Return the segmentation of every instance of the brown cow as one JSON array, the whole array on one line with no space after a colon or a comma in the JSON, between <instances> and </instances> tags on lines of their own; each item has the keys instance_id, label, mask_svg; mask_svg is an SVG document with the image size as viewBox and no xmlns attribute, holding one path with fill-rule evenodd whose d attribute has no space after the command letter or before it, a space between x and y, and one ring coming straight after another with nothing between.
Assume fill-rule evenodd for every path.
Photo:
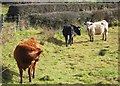
<instances>
[{"instance_id":1,"label":"brown cow","mask_svg":"<svg viewBox=\"0 0 120 86\"><path fill-rule=\"evenodd\" d=\"M40 55L42 51L39 46L39 45L34 38L33 36L32 38L28 39L30 40L24 41L18 44L14 51L14 57L17 63L19 69L20 75L20 83L22 83L23 70L26 70L28 67L29 81L30 83L31 81L31 75L34 79L35 69L36 62L39 60L39 55ZM33 72L33 77L32 74L32 70Z\"/></svg>"}]
</instances>

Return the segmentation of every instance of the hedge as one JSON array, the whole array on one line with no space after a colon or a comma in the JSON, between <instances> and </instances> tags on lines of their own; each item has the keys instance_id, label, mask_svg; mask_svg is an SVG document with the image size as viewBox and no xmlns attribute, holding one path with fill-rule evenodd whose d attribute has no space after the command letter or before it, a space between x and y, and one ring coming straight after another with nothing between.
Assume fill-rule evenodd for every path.
<instances>
[{"instance_id":1,"label":"hedge","mask_svg":"<svg viewBox=\"0 0 120 86\"><path fill-rule=\"evenodd\" d=\"M41 13L56 12L71 11L75 12L84 11L91 11L100 9L109 8L114 8L118 7L117 3L35 3L31 4L33 3L29 3L27 4L14 4L10 6L7 14L8 18L10 16L17 16L18 14L22 17L20 18L25 18L23 17L30 15L28 14L37 13Z\"/></svg>"},{"instance_id":2,"label":"hedge","mask_svg":"<svg viewBox=\"0 0 120 86\"><path fill-rule=\"evenodd\" d=\"M86 19L87 18L82 16L90 16L91 12L78 12L66 11L64 12L55 12L40 14L31 14L29 17L30 21L30 25L35 26L40 26L45 25L49 27L52 27L58 29L60 27L61 27L66 24L70 24L78 21L78 18L83 18L79 20L83 20L80 22L84 22Z\"/></svg>"},{"instance_id":3,"label":"hedge","mask_svg":"<svg viewBox=\"0 0 120 86\"><path fill-rule=\"evenodd\" d=\"M76 22L80 22L78 23L82 24L87 21L92 20L93 22L102 20L104 19L108 21L109 25L110 26L114 24L112 23L117 21L115 20L118 20L118 9L107 9L105 10L89 11L74 12L70 11L60 12L56 12L44 13L40 14L34 13L36 14L31 14L29 17L30 21L29 19L31 25L34 26L38 26L45 25L49 27L57 28L63 26L65 24L70 24Z\"/></svg>"},{"instance_id":4,"label":"hedge","mask_svg":"<svg viewBox=\"0 0 120 86\"><path fill-rule=\"evenodd\" d=\"M116 25L116 19L117 21L119 17L118 13L118 3L36 3L30 4L31 3L27 4L19 4L11 5L9 8L7 15L9 17L13 17L10 19L15 20L16 20L17 16L19 15L18 19L22 20L29 21L31 26L36 26L47 25L45 26L56 28L56 29L64 25L65 24L69 24L77 21L81 24L82 24L88 20L91 19L93 21L99 21L103 19L105 19L109 22L109 26L110 25ZM113 23L114 21L114 24Z\"/></svg>"}]
</instances>

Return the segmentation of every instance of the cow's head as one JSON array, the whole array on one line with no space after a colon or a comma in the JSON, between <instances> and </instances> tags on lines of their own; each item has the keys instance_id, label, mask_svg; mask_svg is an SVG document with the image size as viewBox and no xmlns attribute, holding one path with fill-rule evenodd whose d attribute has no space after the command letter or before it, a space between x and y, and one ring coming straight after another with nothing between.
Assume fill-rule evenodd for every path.
<instances>
[{"instance_id":1,"label":"cow's head","mask_svg":"<svg viewBox=\"0 0 120 86\"><path fill-rule=\"evenodd\" d=\"M74 30L77 35L81 35L81 28L78 26L73 28L75 29Z\"/></svg>"},{"instance_id":2,"label":"cow's head","mask_svg":"<svg viewBox=\"0 0 120 86\"><path fill-rule=\"evenodd\" d=\"M89 30L91 25L93 25L93 22L86 22L86 29Z\"/></svg>"}]
</instances>

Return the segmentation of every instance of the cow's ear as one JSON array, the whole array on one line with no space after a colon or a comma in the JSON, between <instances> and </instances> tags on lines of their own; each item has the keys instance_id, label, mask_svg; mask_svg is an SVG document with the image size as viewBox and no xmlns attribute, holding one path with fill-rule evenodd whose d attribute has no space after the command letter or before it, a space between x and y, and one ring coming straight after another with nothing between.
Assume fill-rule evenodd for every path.
<instances>
[{"instance_id":1,"label":"cow's ear","mask_svg":"<svg viewBox=\"0 0 120 86\"><path fill-rule=\"evenodd\" d=\"M90 25L93 25L93 23L90 23Z\"/></svg>"},{"instance_id":2,"label":"cow's ear","mask_svg":"<svg viewBox=\"0 0 120 86\"><path fill-rule=\"evenodd\" d=\"M103 21L101 24L102 25L104 25Z\"/></svg>"},{"instance_id":3,"label":"cow's ear","mask_svg":"<svg viewBox=\"0 0 120 86\"><path fill-rule=\"evenodd\" d=\"M29 38L32 40L35 40L35 38L33 37Z\"/></svg>"},{"instance_id":4,"label":"cow's ear","mask_svg":"<svg viewBox=\"0 0 120 86\"><path fill-rule=\"evenodd\" d=\"M86 22L84 22L84 25L86 25Z\"/></svg>"},{"instance_id":5,"label":"cow's ear","mask_svg":"<svg viewBox=\"0 0 120 86\"><path fill-rule=\"evenodd\" d=\"M90 25L93 25L93 22L90 22Z\"/></svg>"},{"instance_id":6,"label":"cow's ear","mask_svg":"<svg viewBox=\"0 0 120 86\"><path fill-rule=\"evenodd\" d=\"M81 28L82 27L78 27L79 31Z\"/></svg>"}]
</instances>

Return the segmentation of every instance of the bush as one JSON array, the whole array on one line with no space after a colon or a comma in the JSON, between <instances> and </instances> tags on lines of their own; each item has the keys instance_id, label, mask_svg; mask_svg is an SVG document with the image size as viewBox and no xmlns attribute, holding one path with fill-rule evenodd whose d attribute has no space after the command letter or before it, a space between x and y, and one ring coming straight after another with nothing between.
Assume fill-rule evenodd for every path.
<instances>
[{"instance_id":1,"label":"bush","mask_svg":"<svg viewBox=\"0 0 120 86\"><path fill-rule=\"evenodd\" d=\"M118 22L117 24L118 18L118 10L116 9L109 9L111 10L105 9L107 10L99 10L90 12L86 11L78 12L69 11L61 12L53 12L49 13L37 14L32 14L29 16L30 22L31 25L33 26L37 26L46 25L46 26L54 28L59 29L59 27L61 27L65 24L69 24L73 23L78 22L81 24L82 24L86 21L90 20L90 19L95 22L96 21L100 21L104 19L109 23L109 26L115 25L115 26L120 24Z\"/></svg>"},{"instance_id":2,"label":"bush","mask_svg":"<svg viewBox=\"0 0 120 86\"><path fill-rule=\"evenodd\" d=\"M95 21L99 21L103 19L107 20L109 24L109 26L116 25L116 22L112 23L114 19L118 19L118 9L107 9L110 8L116 8L118 5L115 4L115 6L111 3L104 4L98 3L41 3L37 3L32 4L18 4L10 6L7 15L8 16L7 19L11 18L14 22L15 21L19 13L20 19L20 20L24 19L28 21L30 21L30 25L33 26L39 26L46 25L47 27L59 29L61 27L65 24L76 23L78 20L80 24L83 24L86 20L87 22L87 18L92 20ZM23 28L26 28L27 24L25 27L25 24ZM96 10L98 9L103 9L101 10ZM22 24L21 26L23 26Z\"/></svg>"},{"instance_id":3,"label":"bush","mask_svg":"<svg viewBox=\"0 0 120 86\"><path fill-rule=\"evenodd\" d=\"M120 26L120 22L117 20L116 20L112 22L112 26Z\"/></svg>"},{"instance_id":4,"label":"bush","mask_svg":"<svg viewBox=\"0 0 120 86\"><path fill-rule=\"evenodd\" d=\"M95 22L96 21L100 21L104 19L109 23L109 26L116 25L114 26L118 25L117 22L119 21L118 18L118 9L117 8L115 9L108 9L102 10L92 11L92 15L88 18L91 19L93 19L91 20Z\"/></svg>"},{"instance_id":5,"label":"bush","mask_svg":"<svg viewBox=\"0 0 120 86\"><path fill-rule=\"evenodd\" d=\"M16 15L20 14L21 18L25 18L24 17L29 15L30 14L37 13L41 13L56 12L71 11L75 12L84 11L94 11L96 9L105 9L103 8L107 6L107 8L116 8L119 6L115 3L103 3L105 4L101 3L35 3L33 4L29 3L27 4L14 4L9 7L8 14L7 12L8 17L13 16L18 16Z\"/></svg>"},{"instance_id":6,"label":"bush","mask_svg":"<svg viewBox=\"0 0 120 86\"><path fill-rule=\"evenodd\" d=\"M48 27L56 29L60 29L58 28L61 27L65 24L70 24L78 20L76 19L79 17L79 13L75 12L51 12L53 13L39 14L33 14L29 16L30 20L30 25L33 26L42 26L46 25Z\"/></svg>"}]
</instances>

